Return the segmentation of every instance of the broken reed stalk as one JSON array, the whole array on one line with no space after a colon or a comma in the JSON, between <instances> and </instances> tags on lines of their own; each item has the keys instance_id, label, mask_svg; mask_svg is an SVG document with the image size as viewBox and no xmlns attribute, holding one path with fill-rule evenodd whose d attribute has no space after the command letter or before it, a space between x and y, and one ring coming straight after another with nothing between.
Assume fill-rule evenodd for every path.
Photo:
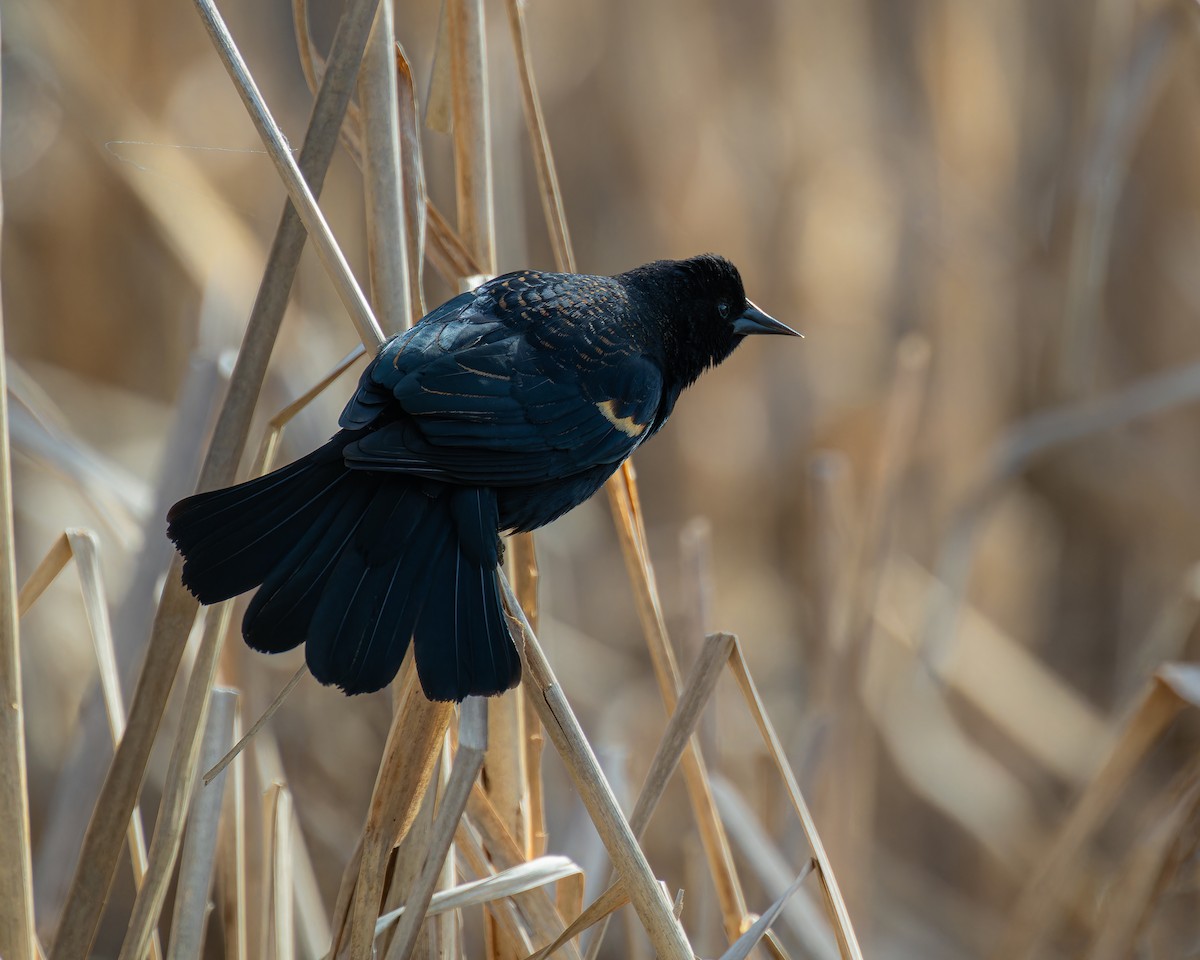
<instances>
[{"instance_id":1,"label":"broken reed stalk","mask_svg":"<svg viewBox=\"0 0 1200 960\"><path fill-rule=\"evenodd\" d=\"M622 551L635 596L635 603L649 650L660 692L668 714L676 709L680 679L678 668L663 617L651 564L646 550L633 467L627 460L606 485ZM731 941L741 935L746 906L727 837L709 788L709 778L697 739L692 737L682 759L686 786L720 905L727 939Z\"/></svg>"},{"instance_id":2,"label":"broken reed stalk","mask_svg":"<svg viewBox=\"0 0 1200 960\"><path fill-rule=\"evenodd\" d=\"M244 761L239 755L232 764L229 788L224 790L223 806L220 816L218 865L219 891L216 906L220 913L219 925L222 929L226 960L248 960L247 926L246 825ZM231 739L239 739L241 732L241 703L240 698L234 705Z\"/></svg>"},{"instance_id":3,"label":"broken reed stalk","mask_svg":"<svg viewBox=\"0 0 1200 960\"><path fill-rule=\"evenodd\" d=\"M502 576L501 581L510 622L516 635L525 671L525 682L536 686L533 699L544 727L559 753L615 866L651 942L660 957L666 960L692 960L693 955L686 936L633 833L555 676L513 593L507 578Z\"/></svg>"},{"instance_id":4,"label":"broken reed stalk","mask_svg":"<svg viewBox=\"0 0 1200 960\"><path fill-rule=\"evenodd\" d=\"M89 953L116 868L121 840L131 814L198 604L182 585L182 561L176 554L168 570L145 659L130 706L128 726L97 799L67 896L50 960L82 960ZM206 490L232 483L245 445L251 419L306 238L305 228L290 202L285 205L225 399L201 472L198 489ZM329 65L318 92L299 158L300 168L315 194L320 192L350 96L377 0L349 0L334 38Z\"/></svg>"},{"instance_id":5,"label":"broken reed stalk","mask_svg":"<svg viewBox=\"0 0 1200 960\"><path fill-rule=\"evenodd\" d=\"M262 911L263 923L260 957L272 957L276 960L294 960L293 893L291 879L291 835L292 803L290 791L282 783L276 782L269 786L262 799L264 881Z\"/></svg>"},{"instance_id":6,"label":"broken reed stalk","mask_svg":"<svg viewBox=\"0 0 1200 960\"><path fill-rule=\"evenodd\" d=\"M0 832L0 955L10 960L34 960L40 950L35 933L29 807L20 656L10 441L9 437L7 376L4 367L5 346L3 316L0 310L0 823L4 824ZM0 194L0 223L3 219L3 198Z\"/></svg>"}]
</instances>

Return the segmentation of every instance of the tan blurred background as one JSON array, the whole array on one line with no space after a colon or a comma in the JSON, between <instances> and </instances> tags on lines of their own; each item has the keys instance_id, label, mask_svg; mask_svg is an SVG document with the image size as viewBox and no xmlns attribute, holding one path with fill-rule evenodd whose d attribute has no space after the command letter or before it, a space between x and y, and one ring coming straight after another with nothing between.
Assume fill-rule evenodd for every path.
<instances>
[{"instance_id":1,"label":"tan blurred background","mask_svg":"<svg viewBox=\"0 0 1200 960\"><path fill-rule=\"evenodd\" d=\"M914 691L894 677L928 676L914 660L934 571L1006 432L1037 412L1083 404L1200 358L1200 25L1192 4L989 0L716 2L545 0L528 5L533 54L580 268L598 273L709 250L731 257L759 305L807 334L803 342L751 343L686 395L668 430L636 458L659 580L686 664L702 627L738 632L839 868L868 957L984 957L995 948L1015 900L1153 669L1194 654L1194 565L1200 556L1200 419L1188 403L1125 424L1117 411L1088 436L1052 447L1000 485L958 574L969 584L968 627L953 626L941 644L966 665ZM97 529L119 643L136 666L148 607L146 577L166 569L161 506L190 489L203 433L170 444L192 356L214 358L238 345L284 194L190 4L3 0L4 326L15 386L16 503L22 579L66 525ZM545 644L616 782L636 790L664 721L606 505L600 498L539 535ZM390 710L385 696L350 701L303 685L273 723L324 896L331 900L368 798ZM94 663L74 582L68 576L26 617L23 642L37 877L74 852L46 852ZM491 4L490 66L500 268L552 268L502 7ZM1103 924L1103 908L1172 773L1195 754L1195 727L1186 718L1129 783L1077 880L1074 915L1047 939L1046 956L1084 956ZM306 389L354 345L356 337L316 259L307 252L261 404L268 415ZM806 854L753 728L730 684L706 732L715 767L737 787L794 873ZM226 4L231 28L283 129L298 144L310 106L285 3ZM1200 956L1195 863L1184 843L1138 933L1142 957ZM712 907L680 789L651 829L650 861L699 913ZM356 270L365 269L359 173L343 153L335 160L322 204ZM604 864L574 797L550 759L551 849ZM425 95L439 4L398 4L398 31ZM287 453L302 453L330 433L349 378L288 428ZM710 522L712 578L704 624L681 530L696 516ZM444 212L455 206L448 137L425 132L428 189ZM252 717L299 662L247 659ZM763 909L775 893L740 846L751 909ZM313 3L317 45L327 47L339 6ZM106 936L119 938L129 882L123 867ZM608 956L637 956L642 946L614 932ZM721 949L715 922L695 942L709 956ZM427 269L431 305L452 291ZM143 810L155 810L154 775Z\"/></svg>"}]
</instances>

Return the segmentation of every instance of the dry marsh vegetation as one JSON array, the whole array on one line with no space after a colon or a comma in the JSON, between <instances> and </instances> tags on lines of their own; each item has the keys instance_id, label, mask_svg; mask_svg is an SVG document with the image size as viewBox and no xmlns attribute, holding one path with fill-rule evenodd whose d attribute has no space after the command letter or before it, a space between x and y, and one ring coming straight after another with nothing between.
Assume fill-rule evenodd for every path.
<instances>
[{"instance_id":1,"label":"dry marsh vegetation","mask_svg":"<svg viewBox=\"0 0 1200 960\"><path fill-rule=\"evenodd\" d=\"M3 367L0 456L0 957L171 957L667 957L1120 958L1197 956L1197 617L1200 612L1200 344L1197 16L1193 3L884 2L716 4L470 0L170 6L6 0L3 6ZM508 602L526 666L519 692L454 708L424 701L407 666L389 692L352 700L312 683L296 654L265 659L242 648L237 601L198 615L162 531L166 507L181 495L269 468L323 440L365 353L465 284L519 266L606 272L711 248L732 257L756 300L809 335L779 351L751 345L689 394L668 430L590 504L508 551Z\"/></svg>"}]
</instances>

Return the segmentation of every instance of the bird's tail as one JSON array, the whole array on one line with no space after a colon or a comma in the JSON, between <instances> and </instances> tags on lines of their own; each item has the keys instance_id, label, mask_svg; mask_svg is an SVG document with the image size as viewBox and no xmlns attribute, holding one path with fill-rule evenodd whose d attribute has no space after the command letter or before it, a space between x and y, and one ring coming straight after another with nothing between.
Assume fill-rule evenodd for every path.
<instances>
[{"instance_id":1,"label":"bird's tail","mask_svg":"<svg viewBox=\"0 0 1200 960\"><path fill-rule=\"evenodd\" d=\"M422 689L431 700L460 700L469 695L494 695L517 684L521 666L503 613L497 579L496 502L490 490L458 487L400 476L347 469L340 453L344 442L337 438L312 454L261 478L180 501L168 514L168 533L184 557L183 582L203 603L215 603L260 585L243 618L243 635L251 648L272 654L306 643L306 660L315 678L351 694L378 690L394 679L412 637Z\"/></svg>"}]
</instances>

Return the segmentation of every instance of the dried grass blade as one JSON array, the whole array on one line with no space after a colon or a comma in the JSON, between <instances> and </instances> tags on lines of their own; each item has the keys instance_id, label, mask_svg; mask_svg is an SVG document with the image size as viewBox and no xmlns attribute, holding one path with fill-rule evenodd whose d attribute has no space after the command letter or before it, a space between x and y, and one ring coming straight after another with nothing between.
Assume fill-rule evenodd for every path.
<instances>
[{"instance_id":1,"label":"dried grass blade","mask_svg":"<svg viewBox=\"0 0 1200 960\"><path fill-rule=\"evenodd\" d=\"M559 950L573 946L572 942L586 931L596 924L606 920L617 910L629 902L629 898L620 884L613 884L583 910L579 914L556 939L530 956L525 960L545 960Z\"/></svg>"},{"instance_id":2,"label":"dried grass blade","mask_svg":"<svg viewBox=\"0 0 1200 960\"><path fill-rule=\"evenodd\" d=\"M180 863L168 956L168 960L199 960L202 953L218 840L218 828L226 781L222 777L219 782L194 792ZM232 740L239 695L237 691L225 688L214 688L200 751L200 763L210 766Z\"/></svg>"},{"instance_id":3,"label":"dried grass blade","mask_svg":"<svg viewBox=\"0 0 1200 960\"><path fill-rule=\"evenodd\" d=\"M431 917L443 913L513 897L580 874L582 868L566 856L544 856L475 881L460 885L450 890L434 893L426 915ZM408 907L403 907L379 918L376 935L408 913Z\"/></svg>"},{"instance_id":4,"label":"dried grass blade","mask_svg":"<svg viewBox=\"0 0 1200 960\"><path fill-rule=\"evenodd\" d=\"M494 215L494 196L484 11L482 0L446 0L451 56L455 174L459 232L465 245L488 274L494 274L496 261Z\"/></svg>"},{"instance_id":5,"label":"dried grass blade","mask_svg":"<svg viewBox=\"0 0 1200 960\"><path fill-rule=\"evenodd\" d=\"M12 960L33 960L40 949L35 934L29 808L19 637L19 624L10 440L8 422L8 395L5 359L3 317L0 310L0 705L0 822L4 825L0 832L0 955ZM3 219L3 204L0 196L0 223Z\"/></svg>"},{"instance_id":6,"label":"dried grass blade","mask_svg":"<svg viewBox=\"0 0 1200 960\"><path fill-rule=\"evenodd\" d=\"M541 720L560 755L609 853L654 948L666 960L692 960L692 951L682 928L673 915L670 903L654 876L578 723L505 577L500 576L509 617L515 633L522 639L518 643L525 669L525 682L536 684L540 695L533 698Z\"/></svg>"},{"instance_id":7,"label":"dried grass blade","mask_svg":"<svg viewBox=\"0 0 1200 960\"><path fill-rule=\"evenodd\" d=\"M734 675L771 756L782 779L818 866L818 870L842 956L854 960L862 960L862 955L853 926L830 861L777 734L766 711L750 672L739 642L735 639L730 664Z\"/></svg>"},{"instance_id":8,"label":"dried grass blade","mask_svg":"<svg viewBox=\"0 0 1200 960\"><path fill-rule=\"evenodd\" d=\"M392 922L399 918L399 925L387 954L388 960L408 960L412 955L423 919L427 916L432 901L446 894L434 892L472 787L483 766L488 737L488 701L472 696L460 708L458 748L451 773L440 801L424 866L403 908L379 918L374 929L376 938Z\"/></svg>"},{"instance_id":9,"label":"dried grass blade","mask_svg":"<svg viewBox=\"0 0 1200 960\"><path fill-rule=\"evenodd\" d=\"M467 819L481 837L490 862L504 870L515 868L527 860L480 785L476 783L467 802ZM520 900L518 906L535 932L548 937L556 936L564 925L563 915L554 902L544 891L537 891ZM567 960L581 960L575 944L568 944L566 951Z\"/></svg>"},{"instance_id":10,"label":"dried grass blade","mask_svg":"<svg viewBox=\"0 0 1200 960\"><path fill-rule=\"evenodd\" d=\"M714 775L713 791L733 839L751 871L768 894L778 896L791 884L795 868L779 850L775 840L767 831L736 787L719 775ZM836 960L840 955L836 937L827 911L818 899L803 896L792 901L785 909L784 917L807 953L817 960Z\"/></svg>"},{"instance_id":11,"label":"dried grass blade","mask_svg":"<svg viewBox=\"0 0 1200 960\"><path fill-rule=\"evenodd\" d=\"M765 936L789 900L800 888L803 882L815 867L815 860L810 859L793 882L755 923L721 956L720 960L746 960L752 951Z\"/></svg>"},{"instance_id":12,"label":"dried grass blade","mask_svg":"<svg viewBox=\"0 0 1200 960\"><path fill-rule=\"evenodd\" d=\"M1200 706L1200 669L1193 665L1169 664L1159 670L1144 692L1108 755L1080 796L1044 857L1031 873L1011 912L1005 933L991 955L999 960L1017 960L1031 955L1036 943L1044 936L1060 904L1059 894L1065 889L1074 863L1083 849L1111 812L1130 776L1168 725L1186 705Z\"/></svg>"},{"instance_id":13,"label":"dried grass blade","mask_svg":"<svg viewBox=\"0 0 1200 960\"><path fill-rule=\"evenodd\" d=\"M208 785L225 770L227 766L241 754L255 736L280 707L297 684L309 672L306 663L298 669L276 696L272 702L256 721L247 733L243 736L213 765L203 775L203 784Z\"/></svg>"},{"instance_id":14,"label":"dried grass blade","mask_svg":"<svg viewBox=\"0 0 1200 960\"><path fill-rule=\"evenodd\" d=\"M50 960L82 960L90 950L115 870L121 839L132 811L188 634L198 606L181 584L182 560L174 556L157 610L146 657L130 707L128 726L96 803L67 897ZM232 482L244 448L252 414L307 234L290 203L285 206L238 358L201 473L199 489L210 489ZM329 66L315 101L299 163L314 190L319 190L332 155L377 0L350 0L335 35Z\"/></svg>"},{"instance_id":15,"label":"dried grass blade","mask_svg":"<svg viewBox=\"0 0 1200 960\"><path fill-rule=\"evenodd\" d=\"M534 75L522 0L505 0L513 41L522 93L522 101L544 210L557 270L565 272L577 272L560 188Z\"/></svg>"},{"instance_id":16,"label":"dried grass blade","mask_svg":"<svg viewBox=\"0 0 1200 960\"><path fill-rule=\"evenodd\" d=\"M373 352L386 339L324 217L315 198L282 133L266 105L225 23L211 0L195 0L198 12L277 170L326 270L364 345Z\"/></svg>"}]
</instances>

